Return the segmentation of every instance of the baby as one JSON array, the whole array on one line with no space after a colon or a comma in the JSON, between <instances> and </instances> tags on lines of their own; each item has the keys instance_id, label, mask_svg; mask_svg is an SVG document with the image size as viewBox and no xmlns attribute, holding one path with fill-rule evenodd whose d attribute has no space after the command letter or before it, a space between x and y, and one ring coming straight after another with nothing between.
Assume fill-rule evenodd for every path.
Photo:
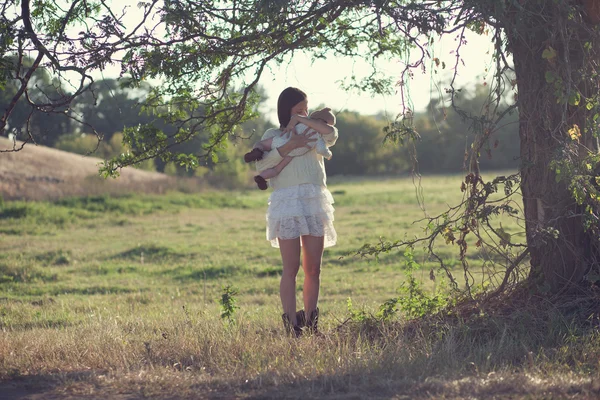
<instances>
[{"instance_id":1,"label":"baby","mask_svg":"<svg viewBox=\"0 0 600 400\"><path fill-rule=\"evenodd\" d=\"M320 134L317 133L317 141L309 144L310 148L304 147L293 150L279 162L276 166L264 170L258 175L253 178L261 190L266 190L268 187L266 180L277 176L291 161L294 157L303 155L314 147L317 153L329 160L333 156ZM285 134L260 141L256 143L251 151L245 154L244 159L247 162L261 160L264 152L276 149L285 144L290 139ZM335 115L332 113L330 108L325 108L313 112L308 116L312 119L317 119L322 121L329 125L334 126L336 121ZM296 133L301 134L308 128L303 124L297 124L295 127Z\"/></svg>"}]
</instances>

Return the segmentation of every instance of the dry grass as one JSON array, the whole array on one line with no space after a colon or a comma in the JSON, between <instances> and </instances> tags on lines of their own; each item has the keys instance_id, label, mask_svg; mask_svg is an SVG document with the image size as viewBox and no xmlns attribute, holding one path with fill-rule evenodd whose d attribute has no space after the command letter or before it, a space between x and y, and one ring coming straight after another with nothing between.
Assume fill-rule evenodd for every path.
<instances>
[{"instance_id":1,"label":"dry grass","mask_svg":"<svg viewBox=\"0 0 600 400\"><path fill-rule=\"evenodd\" d=\"M126 168L122 170L119 179L104 179L98 175L99 165L103 160L90 156L84 156L34 144L26 144L22 150L16 152L0 153L0 197L9 200L50 200L73 196L82 196L102 194L119 194L135 192L146 193L164 193L170 190L181 189L189 191L198 190L202 183L192 179L182 180L159 173L140 170L133 168ZM6 138L0 136L0 150L13 149L13 142ZM21 148L21 142L16 142L16 147Z\"/></svg>"},{"instance_id":2,"label":"dry grass","mask_svg":"<svg viewBox=\"0 0 600 400\"><path fill-rule=\"evenodd\" d=\"M236 326L226 326L210 312L199 311L188 314L174 310L173 314L160 321L93 315L81 325L51 335L52 330L5 332L0 339L3 379L11 379L14 391L32 387L46 398L67 395L89 398L226 398L491 398L596 398L600 393L600 377L597 370L582 374L581 365L574 367L572 357L583 359L592 367L598 363L598 336L593 335L568 350L564 346L536 348L536 337L544 328L538 325L530 338L513 325L500 326L498 334L485 338L469 330L477 327L440 325L436 330L413 330L409 333L399 325L371 325L368 329L377 331L377 335L368 335L364 323L347 325L345 330L329 330L325 337L306 337L291 341L272 328L272 321L240 319Z\"/></svg>"}]
</instances>

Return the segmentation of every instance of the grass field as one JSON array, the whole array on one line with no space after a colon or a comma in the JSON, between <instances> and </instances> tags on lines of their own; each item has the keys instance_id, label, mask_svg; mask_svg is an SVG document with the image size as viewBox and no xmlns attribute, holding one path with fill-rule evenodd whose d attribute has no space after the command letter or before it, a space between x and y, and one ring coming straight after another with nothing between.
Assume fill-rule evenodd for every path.
<instances>
[{"instance_id":1,"label":"grass field","mask_svg":"<svg viewBox=\"0 0 600 400\"><path fill-rule=\"evenodd\" d=\"M414 185L408 180L332 180L330 187L336 201L336 224L339 245L325 251L322 273L321 322L325 338L307 337L292 341L282 334L278 293L281 256L264 238L267 192L255 191L146 196L74 198L51 203L5 202L0 211L0 396L31 398L319 398L595 398L600 392L598 331L582 329L557 316L556 321L546 321L533 332L526 313L512 317L511 325L487 320L476 333L470 325L407 333L400 322L370 326L373 322L348 321L347 299L351 299L353 309L374 313L384 301L394 296L405 278L403 252L394 251L376 260L347 255L366 243L376 243L380 237L399 239L421 234L425 224L412 224L425 215L417 204ZM460 175L423 178L427 211L431 216L460 201ZM234 325L221 320L219 298L227 284L238 290ZM431 292L433 284L428 278L432 263L416 248L416 260L423 266L417 274ZM438 250L448 264L458 266L456 246L442 244ZM489 278L476 251L470 263L477 279ZM507 232L517 233L520 229L512 220L499 220ZM300 304L302 272L297 283Z\"/></svg>"}]
</instances>

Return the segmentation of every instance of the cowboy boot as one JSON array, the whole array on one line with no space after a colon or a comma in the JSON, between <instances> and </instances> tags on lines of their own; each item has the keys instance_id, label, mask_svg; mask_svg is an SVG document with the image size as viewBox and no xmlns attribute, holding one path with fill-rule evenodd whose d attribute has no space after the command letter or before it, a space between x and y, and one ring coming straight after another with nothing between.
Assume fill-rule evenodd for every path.
<instances>
[{"instance_id":1,"label":"cowboy boot","mask_svg":"<svg viewBox=\"0 0 600 400\"><path fill-rule=\"evenodd\" d=\"M306 316L304 310L301 310L296 312L296 316L297 324L300 328L302 328L306 326Z\"/></svg>"},{"instance_id":2,"label":"cowboy boot","mask_svg":"<svg viewBox=\"0 0 600 400\"><path fill-rule=\"evenodd\" d=\"M302 334L302 329L298 324L294 325L291 322L288 315L284 313L283 315L282 313L282 318L284 326L285 331L291 336L297 338L301 336Z\"/></svg>"},{"instance_id":3,"label":"cowboy boot","mask_svg":"<svg viewBox=\"0 0 600 400\"><path fill-rule=\"evenodd\" d=\"M316 335L320 335L320 333L318 330L318 326L319 308L317 307L316 309L312 311L308 318L306 320L306 326L309 332Z\"/></svg>"}]
</instances>

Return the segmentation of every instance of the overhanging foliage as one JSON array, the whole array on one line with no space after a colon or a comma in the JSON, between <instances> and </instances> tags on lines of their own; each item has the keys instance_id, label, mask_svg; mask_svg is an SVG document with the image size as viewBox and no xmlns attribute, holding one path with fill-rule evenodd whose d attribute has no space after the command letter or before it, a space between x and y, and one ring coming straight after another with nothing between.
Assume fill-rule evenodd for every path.
<instances>
[{"instance_id":1,"label":"overhanging foliage","mask_svg":"<svg viewBox=\"0 0 600 400\"><path fill-rule=\"evenodd\" d=\"M146 111L174 127L173 132L164 132L151 123L126 129L124 140L133 151L106 162L102 172L113 176L119 168L155 157L193 167L203 158L214 158L238 124L252 117L256 86L265 69L278 67L296 52L305 50L317 58L334 54L375 60L379 56L402 57L410 51L421 55L398 71L397 80L402 95L414 69L425 69L425 60L431 59L437 68L452 68L454 76L446 91L455 107L459 91L455 86L455 77L464 62L461 57L466 29L490 35L495 45L495 72L488 99L477 114L457 109L470 122L476 139L466 158L465 200L454 217L444 213L433 231L451 241L450 233L456 234L467 282L466 237L473 234L481 240L480 228L490 214L486 199L502 182L510 193L520 180L511 177L486 183L480 178L478 160L503 117L517 108L520 114L521 182L527 250L531 254L532 272L530 278L555 293L598 272L598 222L600 194L597 188L597 121L599 113L597 61L600 42L595 24L599 21L598 1L543 0L425 1L321 1L299 2L278 0L248 1L139 1L138 24L125 23L125 17L133 11L103 0L70 2L50 1L10 0L4 3L0 20L3 78L14 77L22 84L0 120L0 133L4 131L16 100L25 96L33 112L60 112L78 119L66 106L83 92L95 90L91 73L115 62L121 66L124 84L134 88L147 79L160 78L164 84L152 91L144 105ZM36 100L27 97L33 71L44 67L59 79L52 85L62 96ZM405 106L387 132L389 139L410 144L419 138L412 121L412 110ZM453 33L457 40L454 65L439 64L429 45L434 36ZM201 155L180 155L170 150L172 146L195 137L203 131L211 136ZM385 90L388 80L380 81L376 74L357 86L378 91ZM522 274L509 275L526 252L507 254L510 267L504 273L516 283ZM520 90L514 105L501 107L506 90L516 86ZM508 248L515 244L494 228L487 232ZM31 68L20 68L24 53L37 55ZM368 249L372 253L386 250L387 243ZM72 82L75 75L78 83L67 89L65 78ZM508 60L513 55L514 68Z\"/></svg>"}]
</instances>

